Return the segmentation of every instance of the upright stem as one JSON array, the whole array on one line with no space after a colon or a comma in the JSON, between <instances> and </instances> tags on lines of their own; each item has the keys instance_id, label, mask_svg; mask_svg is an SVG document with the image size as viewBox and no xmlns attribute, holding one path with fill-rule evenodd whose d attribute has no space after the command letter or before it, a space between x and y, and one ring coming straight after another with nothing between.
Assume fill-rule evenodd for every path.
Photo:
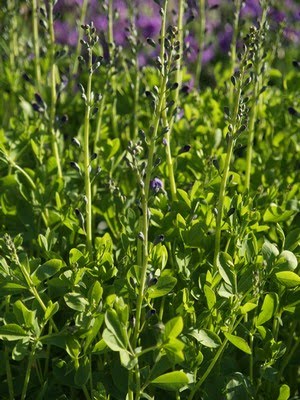
<instances>
[{"instance_id":1,"label":"upright stem","mask_svg":"<svg viewBox=\"0 0 300 400\"><path fill-rule=\"evenodd\" d=\"M229 171L230 167L230 163L233 151L234 144L234 140L231 134L228 139L227 151L224 168L220 187L218 204L217 211L216 229L215 238L214 263L215 271L217 268L217 258L220 251L221 234L221 230L223 217L223 211L226 192L226 188Z\"/></svg>"},{"instance_id":2,"label":"upright stem","mask_svg":"<svg viewBox=\"0 0 300 400\"><path fill-rule=\"evenodd\" d=\"M80 55L82 46L81 45L81 40L83 37L83 30L79 28L79 30L78 28L79 34L76 48L75 57L73 69L73 76L77 76L76 75L78 71L79 62L78 57ZM83 0L83 2L81 10L80 20L79 27L85 23L86 16L87 12L88 0Z\"/></svg>"},{"instance_id":3,"label":"upright stem","mask_svg":"<svg viewBox=\"0 0 300 400\"><path fill-rule=\"evenodd\" d=\"M260 77L262 65L263 51L263 42L262 44L263 31L265 24L267 16L268 8L266 4L263 6L258 37L259 39L257 58L255 65L254 77L255 81L253 93L253 102L249 120L248 131L247 150L246 163L245 186L248 191L250 189L251 171L252 160L253 152L253 145L255 126L258 108L258 102L260 86Z\"/></svg>"},{"instance_id":4,"label":"upright stem","mask_svg":"<svg viewBox=\"0 0 300 400\"><path fill-rule=\"evenodd\" d=\"M179 93L182 83L182 67L183 41L183 20L185 0L179 0L178 9L178 34L177 38L179 43L178 57L176 61L176 70L175 81L178 85L174 92L174 103L170 110L171 118L169 126L169 129L166 133L166 157L170 186L171 195L174 202L177 198L176 191L177 193L176 184L174 175L173 162L171 152L171 136L176 116L175 111L178 105ZM168 125L165 106L162 115L164 123L164 127Z\"/></svg>"},{"instance_id":5,"label":"upright stem","mask_svg":"<svg viewBox=\"0 0 300 400\"><path fill-rule=\"evenodd\" d=\"M51 67L50 76L51 101L50 107L49 124L49 132L51 136L51 141L52 151L56 160L57 167L58 173L58 177L62 179L63 176L61 166L58 148L57 138L56 134L55 125L56 101L57 101L56 86L56 76L55 53L55 38L53 22L53 2L49 1L48 17L49 30L50 40L49 48L50 54L50 63Z\"/></svg>"},{"instance_id":6,"label":"upright stem","mask_svg":"<svg viewBox=\"0 0 300 400\"><path fill-rule=\"evenodd\" d=\"M199 0L199 51L197 60L196 75L196 83L199 88L200 86L200 82L202 67L202 62L204 47L205 27L206 23L205 8L205 0Z\"/></svg>"},{"instance_id":7,"label":"upright stem","mask_svg":"<svg viewBox=\"0 0 300 400\"><path fill-rule=\"evenodd\" d=\"M234 5L235 9L233 27L233 33L230 51L230 61L231 65L230 69L230 73L231 77L233 75L235 71L236 61L236 50L237 40L239 29L239 19L241 7L242 3L241 0L234 0ZM230 104L234 103L233 102L233 96L234 92L233 90L233 86L230 86Z\"/></svg>"},{"instance_id":8,"label":"upright stem","mask_svg":"<svg viewBox=\"0 0 300 400\"><path fill-rule=\"evenodd\" d=\"M30 378L32 367L34 359L35 350L36 346L36 342L32 345L32 349L29 355L28 362L25 375L22 391L21 398L21 400L25 400L26 398L28 385Z\"/></svg>"},{"instance_id":9,"label":"upright stem","mask_svg":"<svg viewBox=\"0 0 300 400\"><path fill-rule=\"evenodd\" d=\"M33 37L34 57L35 75L36 83L39 91L40 89L41 74L40 63L40 59L39 38L39 32L38 27L39 23L38 12L38 0L32 0L32 19Z\"/></svg>"},{"instance_id":10,"label":"upright stem","mask_svg":"<svg viewBox=\"0 0 300 400\"><path fill-rule=\"evenodd\" d=\"M112 98L112 119L111 117L112 129L115 137L117 134L117 126L116 105L115 85L114 64L114 51L115 43L114 45L113 24L113 0L109 0L108 5L108 37L109 51L110 63L112 70L111 81L111 85L113 93Z\"/></svg>"},{"instance_id":11,"label":"upright stem","mask_svg":"<svg viewBox=\"0 0 300 400\"><path fill-rule=\"evenodd\" d=\"M87 199L86 204L86 234L87 250L92 258L92 197L90 175L90 161L89 138L90 119L91 105L91 98L92 76L92 50L89 46L88 51L88 72L89 70L88 78L86 94L86 103L84 123L84 174L85 190L85 194Z\"/></svg>"},{"instance_id":12,"label":"upright stem","mask_svg":"<svg viewBox=\"0 0 300 400\"><path fill-rule=\"evenodd\" d=\"M148 226L149 222L148 217L148 206L150 183L152 173L154 152L155 152L155 143L160 121L161 112L164 99L164 94L166 87L167 77L164 70L162 70L161 75L159 93L159 100L154 117L153 131L152 133L148 156L148 161L146 171L146 176L144 184L144 188L142 191L142 219L141 223L143 236L144 237L142 247L142 261L139 291L136 309L136 320L132 343L133 350L136 348L141 322L141 312L144 294L148 261ZM161 34L161 51L162 59L163 61L164 47L164 41L166 33L166 15L168 3L168 0L166 0L163 9L164 13L162 21Z\"/></svg>"},{"instance_id":13,"label":"upright stem","mask_svg":"<svg viewBox=\"0 0 300 400\"><path fill-rule=\"evenodd\" d=\"M232 155L235 142L235 137L237 129L238 116L239 108L241 93L241 89L244 72L244 66L241 72L241 76L237 83L237 86L234 92L235 96L234 98L235 100L233 108L232 127L232 132L228 133L227 144L227 151L224 168L221 180L221 184L219 194L218 205L217 210L216 229L215 238L214 261L214 269L217 270L217 263L218 255L220 251L221 233L222 224L223 218L223 211L226 192L226 188Z\"/></svg>"},{"instance_id":14,"label":"upright stem","mask_svg":"<svg viewBox=\"0 0 300 400\"><path fill-rule=\"evenodd\" d=\"M4 351L4 356L6 372L7 380L9 395L9 400L14 400L15 396L14 395L14 391L12 374L11 370L9 352L8 348L5 344ZM5 308L6 314L9 310L9 307L11 295L10 297L9 295L5 297Z\"/></svg>"},{"instance_id":15,"label":"upright stem","mask_svg":"<svg viewBox=\"0 0 300 400\"><path fill-rule=\"evenodd\" d=\"M10 45L9 52L10 66L13 72L14 71L16 70L15 60L18 55L18 48L17 33L17 29L18 23L16 19L17 13L16 15L16 11L17 5L15 0L8 0L7 2L7 6L10 17L10 21L11 23L9 33L9 47Z\"/></svg>"}]
</instances>

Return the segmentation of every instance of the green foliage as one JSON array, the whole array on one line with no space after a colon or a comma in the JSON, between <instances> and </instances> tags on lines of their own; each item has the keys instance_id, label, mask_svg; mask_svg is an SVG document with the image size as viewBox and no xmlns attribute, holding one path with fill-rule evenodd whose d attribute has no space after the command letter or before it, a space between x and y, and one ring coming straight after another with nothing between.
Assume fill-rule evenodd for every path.
<instances>
[{"instance_id":1,"label":"green foliage","mask_svg":"<svg viewBox=\"0 0 300 400\"><path fill-rule=\"evenodd\" d=\"M180 49L183 40L176 27L168 27L168 16L161 12L166 39L157 45L162 53L153 66L138 67L139 40L133 27L130 31L131 54L110 43L105 55L97 39L94 25L83 25L84 50L82 56L50 40L50 8L37 10L39 17L48 28L39 34L40 57L36 58L35 38L31 33L33 22L27 20L32 2L21 2L26 18L16 12L0 13L5 31L0 41L1 71L0 132L0 293L1 297L0 328L0 399L90 399L105 400L172 399L283 400L299 398L300 227L299 173L299 69L276 60L276 50L282 57L280 39L273 45L274 33L263 23L263 37L258 38L256 29L238 25L238 37L246 40L248 47L233 67L234 75L226 62L215 65L215 85L184 93L176 79L182 77L184 84L191 78ZM251 162L247 163L246 151L251 119L254 133ZM13 17L20 40L16 42L8 34ZM240 94L231 104L230 92ZM105 47L106 33L101 40Z\"/></svg>"}]
</instances>

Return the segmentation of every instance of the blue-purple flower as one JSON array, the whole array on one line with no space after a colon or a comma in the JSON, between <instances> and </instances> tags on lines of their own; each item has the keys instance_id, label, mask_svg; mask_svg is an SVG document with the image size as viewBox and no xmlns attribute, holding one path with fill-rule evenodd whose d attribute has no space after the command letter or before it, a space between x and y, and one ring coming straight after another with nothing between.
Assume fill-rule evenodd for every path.
<instances>
[{"instance_id":1,"label":"blue-purple flower","mask_svg":"<svg viewBox=\"0 0 300 400\"><path fill-rule=\"evenodd\" d=\"M162 182L159 178L155 177L154 179L150 181L150 187L154 194L158 194L162 189L163 191L163 184Z\"/></svg>"}]
</instances>

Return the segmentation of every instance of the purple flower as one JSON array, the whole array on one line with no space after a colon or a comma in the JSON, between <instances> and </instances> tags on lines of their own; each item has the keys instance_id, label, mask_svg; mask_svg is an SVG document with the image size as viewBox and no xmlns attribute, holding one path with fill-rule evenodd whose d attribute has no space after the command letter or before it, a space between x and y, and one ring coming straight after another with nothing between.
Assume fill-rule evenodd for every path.
<instances>
[{"instance_id":1,"label":"purple flower","mask_svg":"<svg viewBox=\"0 0 300 400\"><path fill-rule=\"evenodd\" d=\"M274 22L279 23L283 22L286 18L286 17L285 13L275 8L272 8L269 13L270 18L274 21Z\"/></svg>"},{"instance_id":2,"label":"purple flower","mask_svg":"<svg viewBox=\"0 0 300 400\"><path fill-rule=\"evenodd\" d=\"M67 44L71 46L76 46L78 38L78 33L76 29L75 28L71 28L69 24L67 22L57 21L56 21L54 25L56 41L59 43L63 44Z\"/></svg>"},{"instance_id":3,"label":"purple flower","mask_svg":"<svg viewBox=\"0 0 300 400\"><path fill-rule=\"evenodd\" d=\"M141 30L144 37L144 38L151 37L151 38L155 36L159 33L161 24L161 20L159 16L159 15L152 16L144 15L139 15L137 19L137 27Z\"/></svg>"},{"instance_id":4,"label":"purple flower","mask_svg":"<svg viewBox=\"0 0 300 400\"><path fill-rule=\"evenodd\" d=\"M150 181L150 187L154 194L158 194L163 188L163 184L161 180L159 178L155 177L154 179Z\"/></svg>"},{"instance_id":5,"label":"purple flower","mask_svg":"<svg viewBox=\"0 0 300 400\"><path fill-rule=\"evenodd\" d=\"M249 15L255 18L258 18L261 14L261 7L259 3L259 0L246 0L245 4L244 5L241 10L241 15L244 16L249 16Z\"/></svg>"},{"instance_id":6,"label":"purple flower","mask_svg":"<svg viewBox=\"0 0 300 400\"><path fill-rule=\"evenodd\" d=\"M224 32L219 33L218 38L219 36L219 45L221 50L225 53L226 53L229 51L232 39L233 28L232 27L230 24L227 24L226 23Z\"/></svg>"}]
</instances>

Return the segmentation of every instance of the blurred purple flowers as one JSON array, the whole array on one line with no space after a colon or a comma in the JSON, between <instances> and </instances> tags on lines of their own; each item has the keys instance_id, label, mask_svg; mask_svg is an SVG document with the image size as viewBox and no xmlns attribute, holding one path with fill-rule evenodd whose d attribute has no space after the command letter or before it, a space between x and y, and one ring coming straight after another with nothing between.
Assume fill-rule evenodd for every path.
<instances>
[{"instance_id":1,"label":"blurred purple flowers","mask_svg":"<svg viewBox=\"0 0 300 400\"><path fill-rule=\"evenodd\" d=\"M117 45L126 47L128 42L126 38L126 29L130 25L129 21L135 20L138 36L142 42L148 37L157 39L160 30L161 20L159 13L159 6L152 0L147 1L143 0L113 0L113 6L115 11L114 30L114 39ZM233 2L228 3L217 0L209 0L206 4L206 28L205 41L203 45L202 62L204 66L217 56L229 53L233 29L230 23L233 19ZM77 46L78 34L75 22L79 17L83 0L58 0L55 9L61 13L63 19L55 21L55 32L57 42L73 46ZM285 24L284 34L287 41L298 43L300 39L300 33L295 23L300 20L300 4L295 0L285 0L277 3L277 7L270 7L269 15L271 29L275 30L281 22ZM98 0L90 0L88 6L87 21L93 20L97 30L106 34L108 27L108 18L106 13ZM188 61L192 64L198 60L199 46L197 28L197 23L187 25L189 30L185 39L186 49L185 54ZM260 0L244 0L240 16L242 20L247 19L256 24L261 14ZM145 46L138 56L140 65L144 65L153 54ZM192 14L198 19L198 0L188 0L189 9L186 18ZM227 15L227 22L224 23L224 15ZM108 2L103 0L103 5Z\"/></svg>"}]
</instances>

